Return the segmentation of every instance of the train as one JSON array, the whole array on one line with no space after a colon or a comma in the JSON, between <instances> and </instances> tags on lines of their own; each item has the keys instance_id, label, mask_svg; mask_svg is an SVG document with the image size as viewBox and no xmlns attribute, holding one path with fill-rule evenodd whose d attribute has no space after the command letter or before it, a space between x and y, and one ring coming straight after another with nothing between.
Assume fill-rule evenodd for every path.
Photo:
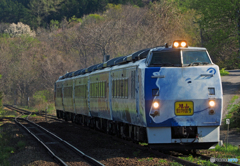
<instances>
[{"instance_id":1,"label":"train","mask_svg":"<svg viewBox=\"0 0 240 166\"><path fill-rule=\"evenodd\" d=\"M184 40L174 40L171 46L167 43L161 46L153 47L140 50L128 55L114 58L102 63L96 64L86 68L71 72L59 77L54 86L54 96L56 112L57 117L69 121L93 128L112 135L135 142L147 143L149 147L160 149L185 149L189 150L206 149L219 143L220 129L223 107L223 94L219 67L213 63L206 48L200 47L192 47Z\"/></svg>"}]
</instances>

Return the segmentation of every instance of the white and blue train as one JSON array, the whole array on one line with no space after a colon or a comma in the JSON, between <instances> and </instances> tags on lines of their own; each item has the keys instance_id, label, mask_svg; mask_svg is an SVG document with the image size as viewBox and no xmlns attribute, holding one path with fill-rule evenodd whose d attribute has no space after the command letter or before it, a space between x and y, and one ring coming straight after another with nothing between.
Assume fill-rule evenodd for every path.
<instances>
[{"instance_id":1,"label":"white and blue train","mask_svg":"<svg viewBox=\"0 0 240 166\"><path fill-rule=\"evenodd\" d=\"M206 149L219 142L219 138L223 104L223 95L219 67L213 63L206 49L198 47L189 47L186 41L182 41L178 40L173 42L172 46L165 45L160 47L150 48L141 50L129 55L112 59L100 64L94 65L87 68L72 72L60 77L55 84L55 104L58 118L74 121L73 122L92 127L111 134L117 135L123 138L139 142L145 142L152 147L172 149L180 148L183 149Z\"/></svg>"}]
</instances>

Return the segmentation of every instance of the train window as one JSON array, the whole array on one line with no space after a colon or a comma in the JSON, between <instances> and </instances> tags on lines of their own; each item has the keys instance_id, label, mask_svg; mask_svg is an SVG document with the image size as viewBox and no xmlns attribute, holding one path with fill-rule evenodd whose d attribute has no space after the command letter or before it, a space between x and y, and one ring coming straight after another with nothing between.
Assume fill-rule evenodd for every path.
<instances>
[{"instance_id":1,"label":"train window","mask_svg":"<svg viewBox=\"0 0 240 166\"><path fill-rule=\"evenodd\" d=\"M95 86L96 88L95 83L93 83L93 98L94 98L96 94L95 91Z\"/></svg>"},{"instance_id":2,"label":"train window","mask_svg":"<svg viewBox=\"0 0 240 166\"><path fill-rule=\"evenodd\" d=\"M114 96L116 99L117 95L117 80L113 81L115 82L114 87L115 95Z\"/></svg>"},{"instance_id":3,"label":"train window","mask_svg":"<svg viewBox=\"0 0 240 166\"><path fill-rule=\"evenodd\" d=\"M123 79L121 79L120 82L120 97L122 98L124 96L123 93Z\"/></svg>"},{"instance_id":4,"label":"train window","mask_svg":"<svg viewBox=\"0 0 240 166\"><path fill-rule=\"evenodd\" d=\"M115 97L114 91L115 92L114 88L115 80L112 80L112 97Z\"/></svg>"},{"instance_id":5,"label":"train window","mask_svg":"<svg viewBox=\"0 0 240 166\"><path fill-rule=\"evenodd\" d=\"M90 88L91 92L91 97L93 97L93 83L91 83L91 90Z\"/></svg>"},{"instance_id":6,"label":"train window","mask_svg":"<svg viewBox=\"0 0 240 166\"><path fill-rule=\"evenodd\" d=\"M56 96L57 98L61 98L62 90L61 88L57 88L57 89L56 93L57 92Z\"/></svg>"},{"instance_id":7,"label":"train window","mask_svg":"<svg viewBox=\"0 0 240 166\"><path fill-rule=\"evenodd\" d=\"M149 66L161 66L180 67L181 65L181 60L180 51L178 50L176 51L160 52L152 52L152 58Z\"/></svg>"},{"instance_id":8,"label":"train window","mask_svg":"<svg viewBox=\"0 0 240 166\"><path fill-rule=\"evenodd\" d=\"M102 97L101 96L101 82L98 82L98 98Z\"/></svg>"},{"instance_id":9,"label":"train window","mask_svg":"<svg viewBox=\"0 0 240 166\"><path fill-rule=\"evenodd\" d=\"M105 88L104 84L105 86L105 82L102 82L102 97L104 98L105 97L104 92Z\"/></svg>"},{"instance_id":10,"label":"train window","mask_svg":"<svg viewBox=\"0 0 240 166\"><path fill-rule=\"evenodd\" d=\"M183 64L186 65L190 66L194 64L200 65L202 64L204 65L211 64L211 62L206 51L201 51L197 50L199 51L182 51L183 55Z\"/></svg>"},{"instance_id":11,"label":"train window","mask_svg":"<svg viewBox=\"0 0 240 166\"><path fill-rule=\"evenodd\" d=\"M131 98L133 98L134 100L135 96L135 71L132 71L131 74Z\"/></svg>"},{"instance_id":12,"label":"train window","mask_svg":"<svg viewBox=\"0 0 240 166\"><path fill-rule=\"evenodd\" d=\"M102 97L105 98L105 89L106 83L104 82L102 82L103 86Z\"/></svg>"},{"instance_id":13,"label":"train window","mask_svg":"<svg viewBox=\"0 0 240 166\"><path fill-rule=\"evenodd\" d=\"M127 98L128 98L128 79L125 79L124 82L124 89L125 87L124 92L124 97Z\"/></svg>"},{"instance_id":14,"label":"train window","mask_svg":"<svg viewBox=\"0 0 240 166\"><path fill-rule=\"evenodd\" d=\"M119 80L116 80L115 91L116 89L116 98L118 98L119 94Z\"/></svg>"},{"instance_id":15,"label":"train window","mask_svg":"<svg viewBox=\"0 0 240 166\"><path fill-rule=\"evenodd\" d=\"M112 97L115 98L128 98L128 79L119 79L117 80L113 80L112 83ZM104 83L104 98L106 95L106 89L105 89L107 84L106 83L105 81Z\"/></svg>"},{"instance_id":16,"label":"train window","mask_svg":"<svg viewBox=\"0 0 240 166\"><path fill-rule=\"evenodd\" d=\"M98 97L98 83L95 83L95 96L93 97Z\"/></svg>"},{"instance_id":17,"label":"train window","mask_svg":"<svg viewBox=\"0 0 240 166\"><path fill-rule=\"evenodd\" d=\"M78 98L86 98L86 85L78 85L80 86L75 86L75 97Z\"/></svg>"},{"instance_id":18,"label":"train window","mask_svg":"<svg viewBox=\"0 0 240 166\"><path fill-rule=\"evenodd\" d=\"M90 97L92 97L92 84L90 82Z\"/></svg>"},{"instance_id":19,"label":"train window","mask_svg":"<svg viewBox=\"0 0 240 166\"><path fill-rule=\"evenodd\" d=\"M98 82L98 98L102 97L101 96L101 82Z\"/></svg>"},{"instance_id":20,"label":"train window","mask_svg":"<svg viewBox=\"0 0 240 166\"><path fill-rule=\"evenodd\" d=\"M103 93L104 87L103 88L104 85L102 81L101 84L101 97L103 98L104 97Z\"/></svg>"},{"instance_id":21,"label":"train window","mask_svg":"<svg viewBox=\"0 0 240 166\"><path fill-rule=\"evenodd\" d=\"M71 98L72 96L72 87L65 87L64 90L64 98Z\"/></svg>"}]
</instances>

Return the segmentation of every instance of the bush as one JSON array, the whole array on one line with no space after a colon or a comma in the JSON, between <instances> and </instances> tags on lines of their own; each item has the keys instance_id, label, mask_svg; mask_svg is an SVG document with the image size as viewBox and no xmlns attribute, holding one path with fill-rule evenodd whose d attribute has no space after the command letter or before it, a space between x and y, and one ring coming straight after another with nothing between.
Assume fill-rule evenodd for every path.
<instances>
[{"instance_id":1,"label":"bush","mask_svg":"<svg viewBox=\"0 0 240 166\"><path fill-rule=\"evenodd\" d=\"M230 126L228 127L233 128L239 128L240 126L240 103L236 104L233 104L231 107L231 108L225 118L223 119L224 123L224 127L226 130L227 126L226 123L226 119L230 119L231 123L230 121Z\"/></svg>"},{"instance_id":2,"label":"bush","mask_svg":"<svg viewBox=\"0 0 240 166\"><path fill-rule=\"evenodd\" d=\"M44 110L49 107L50 103L50 99L51 100L53 95L52 94L52 93L47 90L43 90L41 91L35 92L33 96L34 100L33 106L34 104L35 106L35 108L39 110L39 111Z\"/></svg>"},{"instance_id":3,"label":"bush","mask_svg":"<svg viewBox=\"0 0 240 166\"><path fill-rule=\"evenodd\" d=\"M220 75L223 76L228 75L230 73L227 71L225 71L225 68L222 68L220 71Z\"/></svg>"}]
</instances>

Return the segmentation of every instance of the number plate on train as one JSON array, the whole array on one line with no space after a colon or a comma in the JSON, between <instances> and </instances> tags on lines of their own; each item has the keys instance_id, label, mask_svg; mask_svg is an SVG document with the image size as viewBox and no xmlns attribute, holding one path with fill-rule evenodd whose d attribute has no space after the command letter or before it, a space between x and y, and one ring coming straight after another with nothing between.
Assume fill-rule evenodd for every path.
<instances>
[{"instance_id":1,"label":"number plate on train","mask_svg":"<svg viewBox=\"0 0 240 166\"><path fill-rule=\"evenodd\" d=\"M178 101L180 102L175 102L175 114L178 116L193 115L194 111L193 107L194 109L193 102L191 101Z\"/></svg>"}]
</instances>

